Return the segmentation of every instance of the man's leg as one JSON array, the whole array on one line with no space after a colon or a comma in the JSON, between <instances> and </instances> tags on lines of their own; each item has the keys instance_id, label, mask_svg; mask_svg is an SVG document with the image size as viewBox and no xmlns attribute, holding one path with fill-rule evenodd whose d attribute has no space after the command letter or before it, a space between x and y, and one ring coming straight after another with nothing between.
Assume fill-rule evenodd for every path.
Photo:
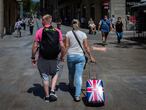
<instances>
[{"instance_id":1,"label":"man's leg","mask_svg":"<svg viewBox=\"0 0 146 110\"><path fill-rule=\"evenodd\" d=\"M48 102L49 100L49 78L47 74L43 73L42 72L43 85L44 90L45 94L45 101Z\"/></svg>"},{"instance_id":2,"label":"man's leg","mask_svg":"<svg viewBox=\"0 0 146 110\"><path fill-rule=\"evenodd\" d=\"M57 99L57 95L55 93L55 89L58 78L58 72L59 70L58 65L58 61L57 60L53 60L52 62L51 60L49 65L51 65L49 67L50 71L49 71L51 76L52 72L54 72L55 71L57 72L53 75L52 74L51 85L51 89L49 99L51 101L56 101ZM56 71L56 70L57 70L57 71Z\"/></svg>"},{"instance_id":3,"label":"man's leg","mask_svg":"<svg viewBox=\"0 0 146 110\"><path fill-rule=\"evenodd\" d=\"M19 29L17 29L17 37L19 37Z\"/></svg>"},{"instance_id":4,"label":"man's leg","mask_svg":"<svg viewBox=\"0 0 146 110\"><path fill-rule=\"evenodd\" d=\"M21 30L19 30L19 37L21 37Z\"/></svg>"},{"instance_id":5,"label":"man's leg","mask_svg":"<svg viewBox=\"0 0 146 110\"><path fill-rule=\"evenodd\" d=\"M52 77L51 86L51 91L54 91L55 89L58 78L58 74L56 74L56 75Z\"/></svg>"},{"instance_id":6,"label":"man's leg","mask_svg":"<svg viewBox=\"0 0 146 110\"><path fill-rule=\"evenodd\" d=\"M40 73L40 75L42 79L43 87L45 95L45 96L44 98L47 103L49 100L49 77L47 72L46 71L47 65L44 59L43 58L39 58L37 62L38 69Z\"/></svg>"},{"instance_id":7,"label":"man's leg","mask_svg":"<svg viewBox=\"0 0 146 110\"><path fill-rule=\"evenodd\" d=\"M104 47L105 43L105 32L102 32L102 44Z\"/></svg>"},{"instance_id":8,"label":"man's leg","mask_svg":"<svg viewBox=\"0 0 146 110\"><path fill-rule=\"evenodd\" d=\"M120 35L120 42L123 37L123 32L121 32Z\"/></svg>"},{"instance_id":9,"label":"man's leg","mask_svg":"<svg viewBox=\"0 0 146 110\"><path fill-rule=\"evenodd\" d=\"M108 33L109 32L106 32L105 35L105 42L106 44Z\"/></svg>"},{"instance_id":10,"label":"man's leg","mask_svg":"<svg viewBox=\"0 0 146 110\"><path fill-rule=\"evenodd\" d=\"M43 81L44 88L45 94L45 96L49 96L49 89L48 91L49 87L48 89L49 85L49 82L47 81Z\"/></svg>"},{"instance_id":11,"label":"man's leg","mask_svg":"<svg viewBox=\"0 0 146 110\"><path fill-rule=\"evenodd\" d=\"M120 33L118 32L116 32L117 36L117 42L120 43Z\"/></svg>"},{"instance_id":12,"label":"man's leg","mask_svg":"<svg viewBox=\"0 0 146 110\"><path fill-rule=\"evenodd\" d=\"M51 89L49 99L49 101L56 101L57 99L57 94L56 96L55 91L56 83L58 78L58 74L56 74L56 75L52 77L51 84Z\"/></svg>"}]
</instances>

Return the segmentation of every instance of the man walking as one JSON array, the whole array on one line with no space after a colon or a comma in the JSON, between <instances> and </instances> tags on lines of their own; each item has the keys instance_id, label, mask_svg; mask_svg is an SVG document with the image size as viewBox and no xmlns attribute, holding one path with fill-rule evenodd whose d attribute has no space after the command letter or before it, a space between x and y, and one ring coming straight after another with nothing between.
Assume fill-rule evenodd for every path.
<instances>
[{"instance_id":1,"label":"man walking","mask_svg":"<svg viewBox=\"0 0 146 110\"><path fill-rule=\"evenodd\" d=\"M115 27L116 27L117 43L119 44L120 43L122 38L123 38L123 25L121 17L118 17Z\"/></svg>"},{"instance_id":2,"label":"man walking","mask_svg":"<svg viewBox=\"0 0 146 110\"><path fill-rule=\"evenodd\" d=\"M102 36L102 40L103 46L106 45L107 37L112 28L111 22L110 21L106 15L105 14L104 19L100 20L100 21L99 25L98 30L101 30Z\"/></svg>"},{"instance_id":3,"label":"man walking","mask_svg":"<svg viewBox=\"0 0 146 110\"><path fill-rule=\"evenodd\" d=\"M32 35L33 34L34 22L33 18L31 17L28 22L29 26L30 35Z\"/></svg>"},{"instance_id":4,"label":"man walking","mask_svg":"<svg viewBox=\"0 0 146 110\"><path fill-rule=\"evenodd\" d=\"M45 98L44 98L46 102L51 101L55 101L57 100L57 96L55 93L55 88L58 77L58 73L57 72L59 71L58 64L58 56L61 51L61 54L60 59L63 60L63 57L65 52L65 48L63 42L62 35L61 31L55 28L51 25L52 20L52 16L50 15L44 15L42 19L43 28L40 28L36 33L36 34L32 48L32 57L31 57L33 65L34 64L36 64L36 60L35 55L38 49L39 51L39 57L37 62L38 68L40 72L41 77L43 81L43 85L45 94ZM49 76L52 76L51 83L51 89L49 93Z\"/></svg>"},{"instance_id":5,"label":"man walking","mask_svg":"<svg viewBox=\"0 0 146 110\"><path fill-rule=\"evenodd\" d=\"M21 31L22 25L21 27L22 22L21 19L18 19L15 24L15 28L17 32L17 37L21 37Z\"/></svg>"}]
</instances>

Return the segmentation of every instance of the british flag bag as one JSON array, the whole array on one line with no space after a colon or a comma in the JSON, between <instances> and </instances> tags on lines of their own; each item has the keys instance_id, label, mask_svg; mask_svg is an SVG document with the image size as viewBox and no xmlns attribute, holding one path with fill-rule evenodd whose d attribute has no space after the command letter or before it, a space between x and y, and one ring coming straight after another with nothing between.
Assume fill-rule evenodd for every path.
<instances>
[{"instance_id":1,"label":"british flag bag","mask_svg":"<svg viewBox=\"0 0 146 110\"><path fill-rule=\"evenodd\" d=\"M86 82L86 99L88 104L93 104L98 106L99 105L104 105L105 101L105 96L104 92L103 81L99 79L98 81L96 78L91 78L90 74L89 77L89 78ZM90 71L91 73L91 68Z\"/></svg>"}]
</instances>

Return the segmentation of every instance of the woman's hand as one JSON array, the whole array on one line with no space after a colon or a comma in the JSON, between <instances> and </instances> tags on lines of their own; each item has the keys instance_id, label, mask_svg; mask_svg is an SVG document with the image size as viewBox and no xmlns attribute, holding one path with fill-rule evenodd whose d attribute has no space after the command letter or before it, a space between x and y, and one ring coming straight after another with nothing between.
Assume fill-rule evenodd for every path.
<instances>
[{"instance_id":1,"label":"woman's hand","mask_svg":"<svg viewBox=\"0 0 146 110\"><path fill-rule=\"evenodd\" d=\"M91 55L90 60L91 62L96 63L96 59L92 56Z\"/></svg>"}]
</instances>

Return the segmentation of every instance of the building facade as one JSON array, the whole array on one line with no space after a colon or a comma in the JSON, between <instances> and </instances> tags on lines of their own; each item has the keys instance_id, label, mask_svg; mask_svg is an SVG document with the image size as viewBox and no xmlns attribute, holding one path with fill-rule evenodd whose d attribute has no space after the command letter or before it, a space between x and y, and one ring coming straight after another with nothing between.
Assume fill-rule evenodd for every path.
<instances>
[{"instance_id":1,"label":"building facade","mask_svg":"<svg viewBox=\"0 0 146 110\"><path fill-rule=\"evenodd\" d=\"M17 4L16 0L8 0L6 1L4 0L4 33L6 34L10 34L14 31L14 27L16 20L18 17L18 2Z\"/></svg>"},{"instance_id":2,"label":"building facade","mask_svg":"<svg viewBox=\"0 0 146 110\"><path fill-rule=\"evenodd\" d=\"M0 37L4 35L3 34L4 28L3 30L4 26L4 1L2 0L0 0Z\"/></svg>"},{"instance_id":3,"label":"building facade","mask_svg":"<svg viewBox=\"0 0 146 110\"><path fill-rule=\"evenodd\" d=\"M43 8L44 9L46 10L56 18L58 16L62 18L63 19L68 19L69 21L73 18L78 18L79 20L82 16L83 17L87 20L89 20L91 18L96 21L99 21L103 16L104 15L109 15L107 16L111 17L111 15L115 15L116 17L120 16L124 18L122 19L125 19L126 11L126 0L73 0L75 1L71 0L39 0L45 4L42 4ZM49 10L48 8L49 6Z\"/></svg>"},{"instance_id":4,"label":"building facade","mask_svg":"<svg viewBox=\"0 0 146 110\"><path fill-rule=\"evenodd\" d=\"M70 23L73 18L77 18L79 19L84 18L84 19L86 22L87 25L87 22L91 17L97 24L101 18L105 15L107 15L110 17L113 15L115 15L116 19L118 17L122 17L122 20L124 24L124 28L129 30L131 26L130 26L129 22L126 22L129 20L127 20L130 13L131 7L132 6L136 4L140 3L141 0L73 0L42 0L40 1L44 1L45 4L48 4L44 6L44 9L47 9L47 13L48 12L55 18L60 17L65 23L66 21L70 22L66 24L70 24ZM47 8L48 7L50 8Z\"/></svg>"},{"instance_id":5,"label":"building facade","mask_svg":"<svg viewBox=\"0 0 146 110\"><path fill-rule=\"evenodd\" d=\"M0 0L0 36L3 36L5 34L11 34L14 30L14 25L18 16L18 4L16 0L6 0L8 1L4 0Z\"/></svg>"},{"instance_id":6,"label":"building facade","mask_svg":"<svg viewBox=\"0 0 146 110\"><path fill-rule=\"evenodd\" d=\"M17 18L21 17L22 19L23 15L23 6L24 4L29 2L31 0L0 0L0 37L4 35L5 34L12 34L10 33L14 32L14 26L17 19Z\"/></svg>"}]
</instances>

